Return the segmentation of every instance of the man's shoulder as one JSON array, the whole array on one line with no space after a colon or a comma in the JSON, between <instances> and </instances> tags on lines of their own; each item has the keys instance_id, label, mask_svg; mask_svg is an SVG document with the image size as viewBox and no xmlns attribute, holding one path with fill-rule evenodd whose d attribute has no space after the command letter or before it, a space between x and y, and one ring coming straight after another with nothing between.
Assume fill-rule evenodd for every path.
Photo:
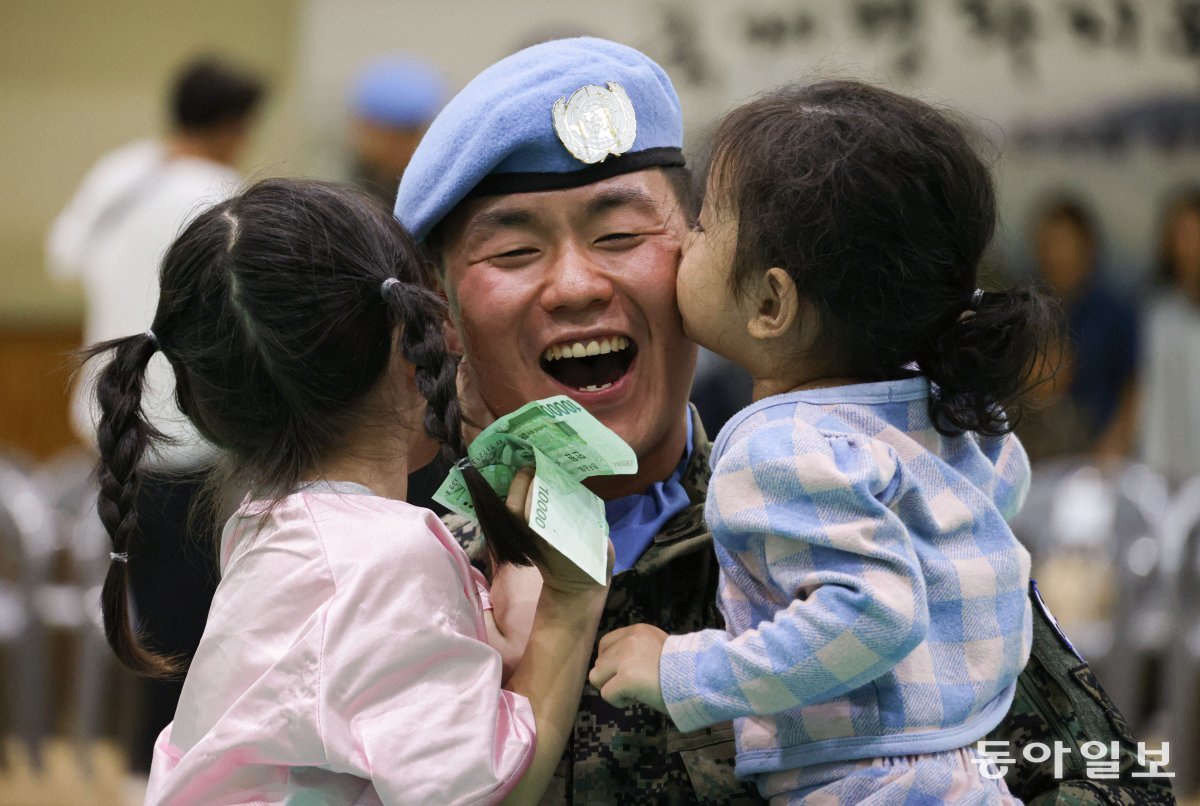
<instances>
[{"instance_id":1,"label":"man's shoulder","mask_svg":"<svg viewBox=\"0 0 1200 806\"><path fill-rule=\"evenodd\" d=\"M633 570L644 576L655 574L681 557L699 552L711 552L712 536L704 516L705 504L701 501L691 504L666 522L654 537L652 543L633 566Z\"/></svg>"},{"instance_id":2,"label":"man's shoulder","mask_svg":"<svg viewBox=\"0 0 1200 806\"><path fill-rule=\"evenodd\" d=\"M705 430L698 411L690 404L688 413L691 418L693 439L691 454L682 474L680 481L692 502L703 504L707 494L709 482L712 474L711 463L712 443Z\"/></svg>"},{"instance_id":3,"label":"man's shoulder","mask_svg":"<svg viewBox=\"0 0 1200 806\"><path fill-rule=\"evenodd\" d=\"M161 142L155 139L147 138L126 143L111 150L100 156L89 170L87 179L96 178L106 180L122 177L130 174L139 175L164 157L165 150Z\"/></svg>"},{"instance_id":4,"label":"man's shoulder","mask_svg":"<svg viewBox=\"0 0 1200 806\"><path fill-rule=\"evenodd\" d=\"M1123 716L1107 695L1087 663L1075 651L1037 594L1036 586L1030 586L1034 629L1032 653L1018 680L1014 700L1002 722L985 738L1014 761L1003 770L1009 787L1021 800L1064 804L1105 803L1134 805L1175 803L1169 779L1150 777L1151 770L1145 764L1142 748ZM1080 748L1090 741L1115 750L1119 776L1114 779L1094 779ZM1053 753L1035 762L1021 751L1034 744L1065 749L1065 754Z\"/></svg>"},{"instance_id":5,"label":"man's shoulder","mask_svg":"<svg viewBox=\"0 0 1200 806\"><path fill-rule=\"evenodd\" d=\"M480 525L474 521L455 513L449 513L440 517L443 523L454 538L464 550L473 563L477 564L484 555L484 537Z\"/></svg>"}]
</instances>

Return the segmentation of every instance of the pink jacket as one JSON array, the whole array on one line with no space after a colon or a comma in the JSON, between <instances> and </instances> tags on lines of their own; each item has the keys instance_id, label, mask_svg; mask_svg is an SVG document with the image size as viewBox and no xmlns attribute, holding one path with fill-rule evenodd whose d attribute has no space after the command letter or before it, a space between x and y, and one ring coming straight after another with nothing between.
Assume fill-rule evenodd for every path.
<instances>
[{"instance_id":1,"label":"pink jacket","mask_svg":"<svg viewBox=\"0 0 1200 806\"><path fill-rule=\"evenodd\" d=\"M259 519L262 504L247 503L227 522L222 539L220 582L197 655L188 672L175 719L157 739L147 804L278 804L292 801L355 804L402 803L490 803L500 800L517 782L534 755L535 725L529 701L501 688L501 658L486 642L486 584L434 513L392 499L315 489L291 495Z\"/></svg>"}]
</instances>

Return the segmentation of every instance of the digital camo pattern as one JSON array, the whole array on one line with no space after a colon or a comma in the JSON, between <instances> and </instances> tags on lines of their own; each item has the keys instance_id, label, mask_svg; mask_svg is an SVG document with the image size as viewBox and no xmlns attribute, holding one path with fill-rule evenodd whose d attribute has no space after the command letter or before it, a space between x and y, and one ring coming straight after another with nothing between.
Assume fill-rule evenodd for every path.
<instances>
[{"instance_id":1,"label":"digital camo pattern","mask_svg":"<svg viewBox=\"0 0 1200 806\"><path fill-rule=\"evenodd\" d=\"M640 705L621 710L603 701L595 688L585 682L580 710L564 758L542 802L546 804L762 804L752 785L737 781L733 773L734 747L732 725L727 722L684 735L674 728L667 716ZM723 628L723 621L715 603L718 567L703 517L704 499L707 491L709 446L698 417L692 414L696 445L681 481L693 503L669 522L632 569L615 576L598 632L600 636L622 626L642 622L654 624L671 633L684 633L710 627ZM482 546L477 526L451 515L446 522L472 557L481 556Z\"/></svg>"},{"instance_id":2,"label":"digital camo pattern","mask_svg":"<svg viewBox=\"0 0 1200 806\"><path fill-rule=\"evenodd\" d=\"M980 776L979 769L982 760L972 748L961 748L954 750L916 755L884 757L839 763L821 764L769 774L760 779L760 790L768 795L773 806L797 804L875 804L879 805L956 804L975 806L1019 806L1019 801L1012 797L1003 778L989 780Z\"/></svg>"},{"instance_id":3,"label":"digital camo pattern","mask_svg":"<svg viewBox=\"0 0 1200 806\"><path fill-rule=\"evenodd\" d=\"M1034 641L1030 660L1019 678L1015 700L1003 722L985 738L990 741L1007 742L1008 755L1016 761L1004 774L1011 791L1028 804L1068 806L1087 804L1175 804L1169 778L1133 778L1133 772L1147 772L1137 757L1137 742L1128 724L1102 688L1094 674L1055 627L1039 597L1033 595ZM1120 777L1115 780L1094 780L1087 777L1086 761L1079 749L1087 741L1118 742L1120 753ZM1053 756L1041 763L1028 762L1019 750L1035 741L1053 748L1056 741L1071 751L1062 756L1062 777L1055 778Z\"/></svg>"},{"instance_id":4,"label":"digital camo pattern","mask_svg":"<svg viewBox=\"0 0 1200 806\"><path fill-rule=\"evenodd\" d=\"M733 774L734 743L730 722L687 734L678 733L665 716L641 706L621 710L606 704L586 681L573 736L542 804L764 804L751 785L737 781ZM1035 600L1033 649L1030 662L1019 678L1016 698L1004 721L986 739L1010 742L1015 749L1036 741L1051 745L1057 740L1077 748L1085 741L1121 741L1123 774L1117 782L1087 780L1081 756L1073 754L1078 766L1065 759L1064 780L1054 780L1051 766L1022 762L1009 768L1004 779L1014 795L1036 806L1099 804L1174 804L1170 786L1162 780L1129 777L1137 765L1136 746L1127 726L1087 668L1057 636ZM633 569L615 576L598 635L632 623L648 622L675 634L724 625L716 606L717 565L702 511L710 474L708 462L710 448L697 415L692 414L696 445L682 481L694 503L670 521ZM447 516L446 523L473 559L484 556L478 526L457 516Z\"/></svg>"}]
</instances>

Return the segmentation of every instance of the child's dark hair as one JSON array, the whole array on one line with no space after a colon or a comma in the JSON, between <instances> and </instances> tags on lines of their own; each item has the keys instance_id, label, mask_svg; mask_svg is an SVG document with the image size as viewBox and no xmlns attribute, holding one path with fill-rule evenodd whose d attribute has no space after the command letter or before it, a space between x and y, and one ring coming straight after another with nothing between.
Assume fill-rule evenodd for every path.
<instances>
[{"instance_id":1,"label":"child's dark hair","mask_svg":"<svg viewBox=\"0 0 1200 806\"><path fill-rule=\"evenodd\" d=\"M868 381L899 378L916 368L932 381L931 418L936 428L946 436L968 431L997 436L1012 429L1019 411L1006 411L1030 385L1055 323L1049 301L1028 287L975 295L978 267L996 226L996 197L989 169L970 142L965 127L948 114L919 101L856 81L833 80L782 88L751 101L727 115L716 129L709 174L719 204L739 221L731 284L737 294L754 272L783 267L821 316L821 336L815 350L830 357L831 370Z\"/></svg>"},{"instance_id":2,"label":"child's dark hair","mask_svg":"<svg viewBox=\"0 0 1200 806\"><path fill-rule=\"evenodd\" d=\"M141 411L142 382L149 359L160 348L174 369L178 406L204 437L223 450L231 485L275 501L317 476L321 462L344 448L348 433L371 415L365 400L385 376L395 342L404 358L415 367L415 383L428 403L424 424L451 461L464 454L456 382L457 359L447 351L442 329L446 306L410 235L386 209L352 188L310 181L267 180L200 214L169 248L161 266L159 303L150 332L100 344L88 350L88 358L111 351L112 359L99 376L97 394L102 414L98 427L100 516L111 537L114 555L128 562L112 562L102 591L107 638L122 662L139 673L161 677L181 672L179 661L158 655L140 642L127 605L128 573L137 569L140 537L135 509L142 457L160 437ZM464 472L494 561L527 564L540 556L524 524L511 515L473 467Z\"/></svg>"}]
</instances>

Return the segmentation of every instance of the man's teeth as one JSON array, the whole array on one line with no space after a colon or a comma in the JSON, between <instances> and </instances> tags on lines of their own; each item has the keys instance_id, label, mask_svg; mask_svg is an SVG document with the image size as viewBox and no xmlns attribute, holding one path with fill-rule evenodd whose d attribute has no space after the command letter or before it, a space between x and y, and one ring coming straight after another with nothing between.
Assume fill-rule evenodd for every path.
<instances>
[{"instance_id":1,"label":"man's teeth","mask_svg":"<svg viewBox=\"0 0 1200 806\"><path fill-rule=\"evenodd\" d=\"M629 343L627 337L621 336L612 336L586 342L565 343L551 346L545 350L543 357L547 362L567 357L580 358L616 352L626 349Z\"/></svg>"},{"instance_id":2,"label":"man's teeth","mask_svg":"<svg viewBox=\"0 0 1200 806\"><path fill-rule=\"evenodd\" d=\"M608 388L612 386L611 382L599 386L591 385L584 387L579 388L578 391L589 392L594 392L603 390Z\"/></svg>"}]
</instances>

